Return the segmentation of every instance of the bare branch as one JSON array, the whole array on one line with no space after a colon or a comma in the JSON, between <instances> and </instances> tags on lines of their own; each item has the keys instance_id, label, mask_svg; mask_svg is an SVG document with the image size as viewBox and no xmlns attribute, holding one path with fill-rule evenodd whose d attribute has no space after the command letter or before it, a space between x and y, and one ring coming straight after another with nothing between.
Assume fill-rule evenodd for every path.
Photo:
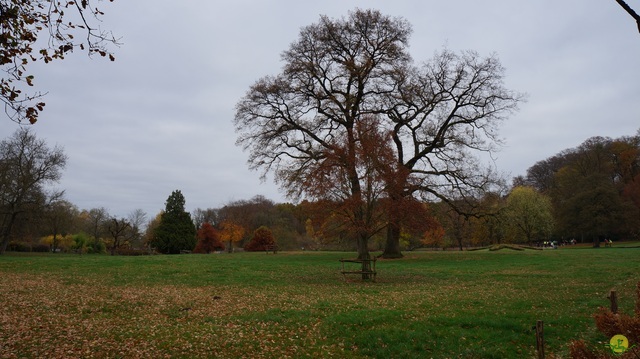
<instances>
[{"instance_id":1,"label":"bare branch","mask_svg":"<svg viewBox=\"0 0 640 359\"><path fill-rule=\"evenodd\" d=\"M637 24L638 30L640 33L640 15L637 14L625 1L621 0L616 0L616 1L630 16L634 18Z\"/></svg>"}]
</instances>

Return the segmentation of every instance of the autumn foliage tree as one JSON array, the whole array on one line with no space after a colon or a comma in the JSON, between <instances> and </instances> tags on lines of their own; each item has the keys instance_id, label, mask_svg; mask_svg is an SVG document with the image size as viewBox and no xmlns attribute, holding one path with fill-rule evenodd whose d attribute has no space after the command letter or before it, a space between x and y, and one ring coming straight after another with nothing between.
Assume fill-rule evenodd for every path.
<instances>
[{"instance_id":1,"label":"autumn foliage tree","mask_svg":"<svg viewBox=\"0 0 640 359\"><path fill-rule=\"evenodd\" d=\"M107 234L106 227L105 223L111 218L106 208L101 207L99 208L93 208L89 210L84 210L81 212L81 216L83 224L82 229L91 236L94 244L100 243L103 236Z\"/></svg>"},{"instance_id":2,"label":"autumn foliage tree","mask_svg":"<svg viewBox=\"0 0 640 359\"><path fill-rule=\"evenodd\" d=\"M298 205L305 219L305 232L310 244L309 247L316 249L329 249L342 248L355 249L353 242L345 238L345 230L341 228L342 219L336 219L336 215L333 211L337 206L330 201L324 200L312 201L304 200Z\"/></svg>"},{"instance_id":3,"label":"autumn foliage tree","mask_svg":"<svg viewBox=\"0 0 640 359\"><path fill-rule=\"evenodd\" d=\"M220 228L218 232L219 233L219 237L222 243L227 243L229 253L233 252L233 244L238 242L242 240L245 233L245 229L240 225L229 220L225 220L220 223Z\"/></svg>"},{"instance_id":4,"label":"autumn foliage tree","mask_svg":"<svg viewBox=\"0 0 640 359\"><path fill-rule=\"evenodd\" d=\"M340 171L334 176L335 191L348 194L344 205L352 216L353 236L358 243L358 256L364 258L369 258L368 246L367 195L363 191L366 187L362 180L364 167L357 161L357 127L374 109L376 95L393 88L390 82L394 67L409 61L405 49L411 28L405 20L387 17L374 10L356 10L345 19L331 19L323 15L319 22L303 28L298 39L283 55L285 65L281 74L262 78L256 82L238 104L235 118L236 128L239 133L238 143L250 151L250 168L275 172L277 181L293 197L307 194L312 187L305 185L309 176L321 177L313 172Z\"/></svg>"},{"instance_id":5,"label":"autumn foliage tree","mask_svg":"<svg viewBox=\"0 0 640 359\"><path fill-rule=\"evenodd\" d=\"M318 205L324 207L323 211L330 213L327 222L321 223L327 233L342 233L356 243L359 257L368 257L368 239L387 228L390 201L384 201L387 184L385 177L391 155L385 140L385 134L380 128L378 119L370 115L366 121L356 123L352 134L356 141L350 146L345 145L351 141L341 137L333 139L331 147L323 152L323 158L308 166L310 171L300 178L308 196L317 200ZM351 171L355 171L356 181L348 181ZM359 187L357 195L353 195L355 187ZM406 213L414 213L410 209Z\"/></svg>"},{"instance_id":6,"label":"autumn foliage tree","mask_svg":"<svg viewBox=\"0 0 640 359\"><path fill-rule=\"evenodd\" d=\"M426 230L423 236L422 240L422 244L428 247L432 247L436 248L440 247L444 247L445 241L445 236L446 234L444 229L438 220L434 220L434 225L430 228Z\"/></svg>"},{"instance_id":7,"label":"autumn foliage tree","mask_svg":"<svg viewBox=\"0 0 640 359\"><path fill-rule=\"evenodd\" d=\"M361 258L369 258L368 239L382 228L387 228L388 238L384 256L400 257L399 237L402 232L403 206L419 196L452 204L476 195L495 182L492 170L484 170L470 154L474 151L492 151L497 143L497 126L516 106L521 96L505 89L502 82L504 70L495 56L483 58L472 52L457 54L445 50L423 66L414 66L407 49L411 27L404 19L385 16L374 10L355 10L347 18L332 19L322 15L319 22L303 28L299 37L282 56L285 62L282 73L258 80L238 104L235 121L239 144L250 151L249 167L275 173L276 180L291 196L327 200L339 206L334 212L344 218ZM391 202L387 208L381 208L381 198L388 198Z\"/></svg>"},{"instance_id":8,"label":"autumn foliage tree","mask_svg":"<svg viewBox=\"0 0 640 359\"><path fill-rule=\"evenodd\" d=\"M196 236L198 241L194 250L195 253L204 253L208 254L217 251L221 251L225 249L225 245L221 240L219 231L214 228L209 222L204 222L198 230Z\"/></svg>"},{"instance_id":9,"label":"autumn foliage tree","mask_svg":"<svg viewBox=\"0 0 640 359\"><path fill-rule=\"evenodd\" d=\"M268 246L272 246L276 244L275 239L270 229L266 226L262 226L255 230L250 240L243 248L247 251L262 251L267 250Z\"/></svg>"},{"instance_id":10,"label":"autumn foliage tree","mask_svg":"<svg viewBox=\"0 0 640 359\"><path fill-rule=\"evenodd\" d=\"M115 60L107 45L118 45L118 41L111 32L102 30L99 24L104 13L96 7L97 0L60 1L54 0L0 0L0 68L3 73L0 79L0 100L4 105L6 114L11 120L20 123L26 120L32 124L36 122L45 105L41 100L42 92L26 93L25 88L34 86L34 76L28 72L30 65L36 62L49 63L56 60L61 60L75 50L85 50L90 55L95 54Z\"/></svg>"}]
</instances>

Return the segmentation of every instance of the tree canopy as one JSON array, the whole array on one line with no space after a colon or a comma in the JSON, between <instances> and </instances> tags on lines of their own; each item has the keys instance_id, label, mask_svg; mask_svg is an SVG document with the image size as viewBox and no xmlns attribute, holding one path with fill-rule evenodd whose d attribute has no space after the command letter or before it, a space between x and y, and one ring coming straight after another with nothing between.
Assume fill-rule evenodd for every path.
<instances>
[{"instance_id":1,"label":"tree canopy","mask_svg":"<svg viewBox=\"0 0 640 359\"><path fill-rule=\"evenodd\" d=\"M36 212L62 196L63 192L48 190L47 186L58 182L66 165L67 158L61 147L50 148L44 140L38 139L34 133L28 128L20 128L10 137L0 142L0 253L4 252L11 237L14 226L20 218Z\"/></svg>"},{"instance_id":2,"label":"tree canopy","mask_svg":"<svg viewBox=\"0 0 640 359\"><path fill-rule=\"evenodd\" d=\"M516 182L534 187L551 199L557 226L556 235L566 238L571 238L593 240L596 246L603 237L615 238L632 237L640 232L640 202L637 197L640 175L640 131L637 135L614 139L603 137L593 137L585 141L578 147L565 150L549 158L538 162L528 169L526 176L517 178Z\"/></svg>"},{"instance_id":3,"label":"tree canopy","mask_svg":"<svg viewBox=\"0 0 640 359\"><path fill-rule=\"evenodd\" d=\"M546 196L537 192L534 188L528 187L514 187L506 200L506 208L504 213L505 219L505 224L507 225L512 242L522 242L530 244L535 241L541 241L548 240L552 233L554 224L553 222L552 207L550 199Z\"/></svg>"},{"instance_id":4,"label":"tree canopy","mask_svg":"<svg viewBox=\"0 0 640 359\"><path fill-rule=\"evenodd\" d=\"M382 228L389 228L386 254L397 257L403 204L416 196L435 198L452 204L483 191L497 181L494 171L482 168L470 153L474 151L492 151L498 143L497 130L499 123L515 110L522 96L506 89L502 82L504 70L495 56L484 58L471 51L458 54L445 50L421 66L415 66L408 52L408 42L412 27L403 19L386 16L375 10L355 10L345 18L335 20L321 15L319 22L302 28L298 39L283 53L284 67L280 74L259 79L237 105L235 121L239 144L250 152L250 168L274 173L276 181L294 198L306 197L338 205L334 213L342 215L357 243L359 257L368 257L367 240ZM388 199L386 208L381 207L381 198Z\"/></svg>"}]
</instances>

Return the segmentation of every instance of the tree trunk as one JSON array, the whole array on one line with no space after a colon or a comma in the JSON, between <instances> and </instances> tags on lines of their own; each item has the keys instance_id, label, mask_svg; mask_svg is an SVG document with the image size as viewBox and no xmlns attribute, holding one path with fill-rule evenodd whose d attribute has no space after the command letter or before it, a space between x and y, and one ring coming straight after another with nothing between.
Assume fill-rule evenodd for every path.
<instances>
[{"instance_id":1,"label":"tree trunk","mask_svg":"<svg viewBox=\"0 0 640 359\"><path fill-rule=\"evenodd\" d=\"M370 254L368 248L368 238L364 235L359 235L357 241L357 245L358 259L370 259Z\"/></svg>"},{"instance_id":2,"label":"tree trunk","mask_svg":"<svg viewBox=\"0 0 640 359\"><path fill-rule=\"evenodd\" d=\"M8 245L9 240L8 237L3 236L2 240L0 243L0 254L4 254Z\"/></svg>"},{"instance_id":3,"label":"tree trunk","mask_svg":"<svg viewBox=\"0 0 640 359\"><path fill-rule=\"evenodd\" d=\"M400 249L400 234L401 232L399 224L394 224L390 223L387 227L387 237L384 251L381 257L387 259L393 259L402 258L403 256Z\"/></svg>"},{"instance_id":4,"label":"tree trunk","mask_svg":"<svg viewBox=\"0 0 640 359\"><path fill-rule=\"evenodd\" d=\"M52 247L51 251L54 253L56 253L56 252L58 245L57 233L54 232L52 240L51 248Z\"/></svg>"},{"instance_id":5,"label":"tree trunk","mask_svg":"<svg viewBox=\"0 0 640 359\"><path fill-rule=\"evenodd\" d=\"M402 205L403 199L402 195L395 193L390 193L390 199L391 203L389 209L388 208L389 214L387 229L387 237L384 251L381 257L387 259L393 259L402 258L403 256L400 250L401 221L400 218L401 216L399 212L403 207Z\"/></svg>"},{"instance_id":6,"label":"tree trunk","mask_svg":"<svg viewBox=\"0 0 640 359\"><path fill-rule=\"evenodd\" d=\"M2 236L0 244L0 254L4 254L8 245L10 238L13 225L15 222L17 215L16 211L10 215L10 216L7 223L4 226L4 228L2 232ZM6 221L6 216L5 219Z\"/></svg>"},{"instance_id":7,"label":"tree trunk","mask_svg":"<svg viewBox=\"0 0 640 359\"><path fill-rule=\"evenodd\" d=\"M366 234L358 235L357 241L358 259L362 260L369 260L371 257L368 248L368 238ZM371 275L363 272L371 270L370 269L370 263L367 261L362 262L362 272L363 270L362 279L366 280L370 279Z\"/></svg>"}]
</instances>

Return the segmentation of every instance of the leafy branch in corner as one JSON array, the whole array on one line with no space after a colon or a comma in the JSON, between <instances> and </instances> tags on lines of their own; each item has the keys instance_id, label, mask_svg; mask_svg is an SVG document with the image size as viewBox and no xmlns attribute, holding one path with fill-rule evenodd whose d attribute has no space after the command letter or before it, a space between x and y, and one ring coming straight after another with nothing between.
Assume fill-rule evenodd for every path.
<instances>
[{"instance_id":1,"label":"leafy branch in corner","mask_svg":"<svg viewBox=\"0 0 640 359\"><path fill-rule=\"evenodd\" d=\"M4 111L8 118L17 123L27 121L32 124L38 120L39 113L44 109L45 103L41 100L45 93L25 90L34 86L34 76L28 72L29 65L36 62L50 63L55 60L61 60L76 48L87 52L89 56L96 54L114 61L115 57L109 49L110 45L120 46L119 41L111 31L103 30L99 25L104 13L95 6L96 0L65 1L47 0L0 0L0 71L0 100L4 105ZM48 36L47 41L38 40L43 36Z\"/></svg>"}]
</instances>

